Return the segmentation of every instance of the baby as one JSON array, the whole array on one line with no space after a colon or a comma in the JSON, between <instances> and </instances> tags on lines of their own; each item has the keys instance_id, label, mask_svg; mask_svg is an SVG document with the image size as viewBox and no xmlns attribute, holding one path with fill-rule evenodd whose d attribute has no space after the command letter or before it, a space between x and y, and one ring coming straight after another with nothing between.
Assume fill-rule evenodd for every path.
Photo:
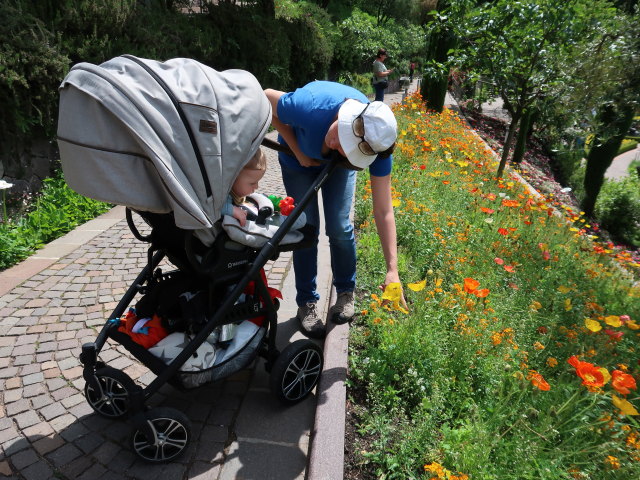
<instances>
[{"instance_id":1,"label":"baby","mask_svg":"<svg viewBox=\"0 0 640 480\"><path fill-rule=\"evenodd\" d=\"M266 171L267 162L266 157L260 148L256 153L243 168L238 175L232 186L231 191L224 204L221 211L222 215L228 215L237 219L241 226L245 226L247 217L247 211L240 207L246 200L246 196L255 192Z\"/></svg>"}]
</instances>

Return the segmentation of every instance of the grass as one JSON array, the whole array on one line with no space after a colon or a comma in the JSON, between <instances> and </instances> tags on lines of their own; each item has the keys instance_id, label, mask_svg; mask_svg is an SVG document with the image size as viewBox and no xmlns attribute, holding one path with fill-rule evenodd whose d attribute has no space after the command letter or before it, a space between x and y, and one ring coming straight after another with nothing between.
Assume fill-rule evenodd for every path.
<instances>
[{"instance_id":1,"label":"grass","mask_svg":"<svg viewBox=\"0 0 640 480\"><path fill-rule=\"evenodd\" d=\"M0 222L0 271L8 268L23 260L47 243L67 233L79 225L109 210L111 205L84 197L74 192L66 184L60 171L55 176L45 179L42 191L33 199L29 199L27 213L17 218L9 218Z\"/></svg>"},{"instance_id":2,"label":"grass","mask_svg":"<svg viewBox=\"0 0 640 480\"><path fill-rule=\"evenodd\" d=\"M363 176L359 177L356 223L358 231L360 317L351 334L349 390L357 419L358 440L346 471L353 478L416 479L623 479L640 477L640 436L636 416L640 403L635 383L639 375L636 350L640 328L640 289L629 270L636 272L640 266L589 235L590 227L581 214L553 199L534 195L514 178L494 179L498 160L450 111L437 115L426 111L417 95L396 110L400 134L394 169L394 201L398 233L401 275L410 313L394 308L393 294L386 303L377 291L384 265L371 215L370 190Z\"/></svg>"}]
</instances>

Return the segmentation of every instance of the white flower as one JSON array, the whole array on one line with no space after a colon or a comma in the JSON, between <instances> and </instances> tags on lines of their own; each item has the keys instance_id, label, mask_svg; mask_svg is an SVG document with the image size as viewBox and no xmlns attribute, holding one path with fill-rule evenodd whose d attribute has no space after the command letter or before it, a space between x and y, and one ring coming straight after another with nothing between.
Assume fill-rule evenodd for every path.
<instances>
[{"instance_id":1,"label":"white flower","mask_svg":"<svg viewBox=\"0 0 640 480\"><path fill-rule=\"evenodd\" d=\"M571 192L573 190L569 187L565 187L560 190L560 192L565 193Z\"/></svg>"},{"instance_id":2,"label":"white flower","mask_svg":"<svg viewBox=\"0 0 640 480\"><path fill-rule=\"evenodd\" d=\"M11 188L14 184L8 182L4 180L0 180L0 190Z\"/></svg>"}]
</instances>

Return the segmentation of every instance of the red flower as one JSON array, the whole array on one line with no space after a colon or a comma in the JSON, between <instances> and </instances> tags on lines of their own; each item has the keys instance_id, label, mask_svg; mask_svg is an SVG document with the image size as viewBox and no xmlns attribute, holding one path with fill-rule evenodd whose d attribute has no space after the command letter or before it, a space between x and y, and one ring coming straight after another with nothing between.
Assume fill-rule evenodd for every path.
<instances>
[{"instance_id":1,"label":"red flower","mask_svg":"<svg viewBox=\"0 0 640 480\"><path fill-rule=\"evenodd\" d=\"M622 331L614 331L610 329L605 329L604 332L606 334L610 337L611 340L616 341L620 340L624 334Z\"/></svg>"},{"instance_id":2,"label":"red flower","mask_svg":"<svg viewBox=\"0 0 640 480\"><path fill-rule=\"evenodd\" d=\"M499 228L498 231L498 233L504 236L507 236L509 231L504 228Z\"/></svg>"},{"instance_id":3,"label":"red flower","mask_svg":"<svg viewBox=\"0 0 640 480\"><path fill-rule=\"evenodd\" d=\"M496 257L495 259L494 257L494 262L499 265L503 265L504 264L504 260L498 257Z\"/></svg>"},{"instance_id":4,"label":"red flower","mask_svg":"<svg viewBox=\"0 0 640 480\"><path fill-rule=\"evenodd\" d=\"M480 209L483 213L490 214L491 214L495 212L495 210L489 208L483 207L480 208Z\"/></svg>"},{"instance_id":5,"label":"red flower","mask_svg":"<svg viewBox=\"0 0 640 480\"><path fill-rule=\"evenodd\" d=\"M626 395L630 393L630 389L636 389L637 387L634 377L620 370L614 370L612 373L612 385L616 391L621 394Z\"/></svg>"},{"instance_id":6,"label":"red flower","mask_svg":"<svg viewBox=\"0 0 640 480\"><path fill-rule=\"evenodd\" d=\"M604 386L604 375L600 369L591 363L580 361L576 356L572 356L568 361L575 369L577 374L582 380L582 384L590 388L598 388Z\"/></svg>"}]
</instances>

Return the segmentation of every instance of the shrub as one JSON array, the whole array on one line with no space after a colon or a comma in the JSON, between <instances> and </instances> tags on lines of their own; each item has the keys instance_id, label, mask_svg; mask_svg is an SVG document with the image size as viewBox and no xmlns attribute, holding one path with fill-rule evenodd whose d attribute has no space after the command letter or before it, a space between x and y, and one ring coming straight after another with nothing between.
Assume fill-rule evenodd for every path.
<instances>
[{"instance_id":1,"label":"shrub","mask_svg":"<svg viewBox=\"0 0 640 480\"><path fill-rule=\"evenodd\" d=\"M20 10L11 2L1 2L0 7L0 112L0 149L6 152L14 151L15 147L38 131L44 129L47 134L51 135L54 129L57 110L57 87L68 68L69 60L61 51L58 41L46 27L43 22L29 13Z\"/></svg>"},{"instance_id":2,"label":"shrub","mask_svg":"<svg viewBox=\"0 0 640 480\"><path fill-rule=\"evenodd\" d=\"M351 86L355 88L360 91L366 95L374 95L374 91L371 80L371 76L368 74L362 74L344 73L338 77L337 81L340 83Z\"/></svg>"},{"instance_id":3,"label":"shrub","mask_svg":"<svg viewBox=\"0 0 640 480\"><path fill-rule=\"evenodd\" d=\"M636 177L629 177L618 181L606 180L601 190L596 204L595 213L601 224L614 238L631 245L640 247L640 180Z\"/></svg>"},{"instance_id":4,"label":"shrub","mask_svg":"<svg viewBox=\"0 0 640 480\"><path fill-rule=\"evenodd\" d=\"M636 148L638 144L638 141L633 139L627 138L625 138L622 142L620 147L618 151L618 155L620 155L624 153L632 150Z\"/></svg>"},{"instance_id":5,"label":"shrub","mask_svg":"<svg viewBox=\"0 0 640 480\"><path fill-rule=\"evenodd\" d=\"M401 53L413 49L406 47L403 43L408 38L415 37L407 33L407 29L396 24L391 19L386 25L378 25L375 18L355 8L351 16L338 24L339 36L336 45L332 68L336 73L351 72L363 73L372 71L372 63L379 48L384 48L389 52L389 57L385 63L386 67L401 67L408 63L408 58L403 57Z\"/></svg>"},{"instance_id":6,"label":"shrub","mask_svg":"<svg viewBox=\"0 0 640 480\"><path fill-rule=\"evenodd\" d=\"M23 218L15 222L8 222L0 224L0 270L10 267L25 258L48 242L63 235L79 225L108 210L110 205L81 196L70 189L66 184L61 171L54 176L44 180L44 186L41 193L33 204L30 212Z\"/></svg>"}]
</instances>

